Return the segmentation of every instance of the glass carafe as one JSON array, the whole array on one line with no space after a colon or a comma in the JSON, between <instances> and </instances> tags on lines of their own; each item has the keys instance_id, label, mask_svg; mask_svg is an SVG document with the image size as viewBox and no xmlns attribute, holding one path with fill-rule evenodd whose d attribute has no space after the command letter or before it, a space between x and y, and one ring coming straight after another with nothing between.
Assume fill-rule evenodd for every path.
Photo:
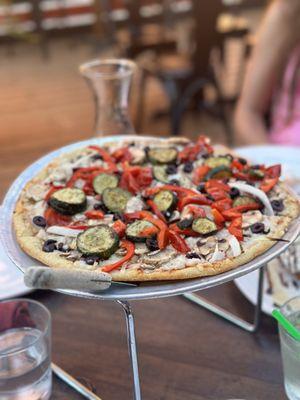
<instances>
[{"instance_id":1,"label":"glass carafe","mask_svg":"<svg viewBox=\"0 0 300 400\"><path fill-rule=\"evenodd\" d=\"M136 134L130 118L128 108L128 102L129 94L132 78L136 65L133 61L122 59L97 59L82 64L79 68L80 72L86 80L93 93L95 105L95 120L94 135L99 136Z\"/></svg>"}]
</instances>

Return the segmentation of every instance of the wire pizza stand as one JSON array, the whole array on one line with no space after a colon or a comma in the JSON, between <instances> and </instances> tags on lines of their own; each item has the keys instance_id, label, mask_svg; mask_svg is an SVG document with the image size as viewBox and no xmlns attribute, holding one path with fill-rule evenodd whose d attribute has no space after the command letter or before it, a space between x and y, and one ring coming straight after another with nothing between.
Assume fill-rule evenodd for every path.
<instances>
[{"instance_id":1,"label":"wire pizza stand","mask_svg":"<svg viewBox=\"0 0 300 400\"><path fill-rule=\"evenodd\" d=\"M289 230L284 237L285 241L276 242L273 247L253 260L233 270L215 276L182 281L164 282L147 282L136 285L124 285L112 284L108 290L101 292L86 292L67 290L58 290L62 293L83 298L114 301L123 307L125 315L127 330L127 338L133 377L134 400L142 400L138 364L138 356L135 333L134 318L130 302L134 300L142 300L182 295L189 300L207 309L250 332L256 331L259 325L263 292L263 282L264 268L270 260L278 256L290 246L300 233L300 217L291 224ZM106 142L116 141L122 138L117 136L79 142L62 148L43 157L27 168L14 182L5 197L2 207L0 219L0 235L8 255L18 268L23 272L30 266L39 263L21 251L15 239L12 224L12 214L21 191L26 183L54 158L64 153L89 144L98 144L102 145ZM259 268L259 282L253 324L243 320L194 294L194 292L217 286L252 272Z\"/></svg>"}]
</instances>

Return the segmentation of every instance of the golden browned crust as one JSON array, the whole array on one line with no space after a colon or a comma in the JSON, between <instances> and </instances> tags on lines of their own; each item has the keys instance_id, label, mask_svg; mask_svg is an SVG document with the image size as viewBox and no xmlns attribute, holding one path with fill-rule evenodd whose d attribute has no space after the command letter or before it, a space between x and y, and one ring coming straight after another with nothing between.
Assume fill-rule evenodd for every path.
<instances>
[{"instance_id":1,"label":"golden browned crust","mask_svg":"<svg viewBox=\"0 0 300 400\"><path fill-rule=\"evenodd\" d=\"M246 252L235 258L228 258L224 260L212 263L200 263L194 266L188 266L182 269L162 270L162 269L149 273L139 269L132 269L113 271L111 274L114 281L146 281L187 279L215 275L238 267L250 261L267 250L274 245L274 241L270 240L266 237L262 238L260 237ZM28 208L31 204L25 194L30 187L43 182L53 168L60 164L61 160L67 160L73 157L77 153L83 150L75 150L77 151L58 157L25 186L17 203L13 218L14 227L17 240L21 248L29 255L47 265L54 268L79 268L71 261L66 259L55 253L47 253L42 250L43 241L35 236L36 230L28 217ZM283 236L290 223L299 215L299 202L288 190L281 182L280 189L286 192L287 196L285 202L285 210L284 214L273 233L278 238ZM86 266L85 269L93 267Z\"/></svg>"}]
</instances>

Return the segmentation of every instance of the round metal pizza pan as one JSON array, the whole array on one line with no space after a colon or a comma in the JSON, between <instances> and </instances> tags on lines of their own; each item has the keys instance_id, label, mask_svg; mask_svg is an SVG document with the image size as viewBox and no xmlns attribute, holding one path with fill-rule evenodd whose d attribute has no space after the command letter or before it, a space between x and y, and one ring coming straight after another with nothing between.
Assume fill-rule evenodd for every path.
<instances>
[{"instance_id":1,"label":"round metal pizza pan","mask_svg":"<svg viewBox=\"0 0 300 400\"><path fill-rule=\"evenodd\" d=\"M227 282L249 273L261 267L286 250L298 236L300 233L300 216L290 226L289 230L283 238L289 242L276 242L273 247L261 255L249 262L235 269L215 276L188 280L157 282L146 282L135 285L118 285L113 284L108 290L100 292L85 292L66 290L60 290L60 292L71 295L76 296L93 299L108 300L138 300L149 299L172 296L205 289ZM61 148L46 155L25 169L13 183L7 193L4 199L0 217L0 236L7 254L17 267L23 272L30 266L42 264L24 253L17 244L12 226L12 216L16 203L25 184L30 180L45 166L56 157L66 152L91 144L97 144L101 145L108 142L117 141L124 139L121 135L112 137L98 138L75 143ZM150 137L128 137L127 135L126 139L146 138ZM152 140L158 141L157 137Z\"/></svg>"}]
</instances>

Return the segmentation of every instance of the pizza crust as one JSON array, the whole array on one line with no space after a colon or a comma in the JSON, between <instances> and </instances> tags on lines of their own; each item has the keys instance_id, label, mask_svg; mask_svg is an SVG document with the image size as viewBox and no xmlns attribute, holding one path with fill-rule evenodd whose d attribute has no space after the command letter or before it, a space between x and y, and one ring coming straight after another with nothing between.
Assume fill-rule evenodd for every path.
<instances>
[{"instance_id":1,"label":"pizza crust","mask_svg":"<svg viewBox=\"0 0 300 400\"><path fill-rule=\"evenodd\" d=\"M148 281L188 279L216 275L238 267L252 260L263 253L274 245L275 241L270 240L266 237L260 237L246 252L235 258L230 258L212 263L206 262L201 262L194 266L188 266L182 269L162 270L147 272L141 269L132 269L112 271L111 273L113 281ZM74 152L58 157L25 186L17 203L13 217L13 223L17 241L22 249L29 255L44 264L54 268L64 268L71 269L78 268L73 262L55 253L47 253L41 250L43 241L35 236L37 230L29 220L27 208L31 203L25 194L32 186L42 183L45 178L50 174L52 169L59 165L62 160L67 161L74 157L78 153L82 153L81 149ZM292 195L284 184L280 182L279 186L281 190L286 192L285 207L284 216L274 232L277 238L282 237L290 224L299 214L299 201ZM187 141L183 138L168 140L168 143L178 141ZM92 266L86 265L85 269L96 269ZM142 139L146 143L150 141L146 139Z\"/></svg>"}]
</instances>

